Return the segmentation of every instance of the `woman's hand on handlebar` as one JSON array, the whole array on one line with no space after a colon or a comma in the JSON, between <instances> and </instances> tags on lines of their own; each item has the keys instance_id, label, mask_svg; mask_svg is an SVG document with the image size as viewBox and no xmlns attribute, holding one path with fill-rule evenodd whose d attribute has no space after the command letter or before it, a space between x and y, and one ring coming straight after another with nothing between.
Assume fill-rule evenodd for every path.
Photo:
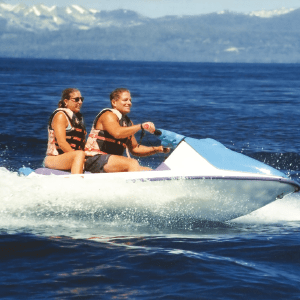
<instances>
[{"instance_id":1,"label":"woman's hand on handlebar","mask_svg":"<svg viewBox=\"0 0 300 300\"><path fill-rule=\"evenodd\" d=\"M155 131L155 125L151 122L144 122L146 123L142 123L142 128L147 131L151 133L152 135Z\"/></svg>"},{"instance_id":2,"label":"woman's hand on handlebar","mask_svg":"<svg viewBox=\"0 0 300 300\"><path fill-rule=\"evenodd\" d=\"M170 148L165 147L161 146L158 147L158 152L161 153L169 153L170 152Z\"/></svg>"}]
</instances>

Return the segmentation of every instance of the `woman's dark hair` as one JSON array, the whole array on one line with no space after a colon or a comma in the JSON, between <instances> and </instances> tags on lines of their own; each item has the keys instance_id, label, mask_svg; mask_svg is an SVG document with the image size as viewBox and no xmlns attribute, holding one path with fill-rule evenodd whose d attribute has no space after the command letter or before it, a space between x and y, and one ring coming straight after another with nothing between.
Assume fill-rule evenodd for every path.
<instances>
[{"instance_id":1,"label":"woman's dark hair","mask_svg":"<svg viewBox=\"0 0 300 300\"><path fill-rule=\"evenodd\" d=\"M115 89L115 90L111 92L110 97L110 101L114 100L118 100L119 99L121 94L124 92L129 92L130 94L130 91L128 89L124 88L119 88Z\"/></svg>"},{"instance_id":2,"label":"woman's dark hair","mask_svg":"<svg viewBox=\"0 0 300 300\"><path fill-rule=\"evenodd\" d=\"M79 91L78 89L74 88L68 88L62 91L62 95L60 101L58 103L58 107L61 108L66 108L66 106L64 100L65 99L70 99L70 94L74 92Z\"/></svg>"}]
</instances>

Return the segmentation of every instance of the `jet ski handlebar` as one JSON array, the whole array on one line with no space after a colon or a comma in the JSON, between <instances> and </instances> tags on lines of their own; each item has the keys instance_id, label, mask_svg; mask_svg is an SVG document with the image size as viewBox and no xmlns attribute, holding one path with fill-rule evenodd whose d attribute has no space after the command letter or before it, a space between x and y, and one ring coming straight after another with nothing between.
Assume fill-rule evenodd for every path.
<instances>
[{"instance_id":1,"label":"jet ski handlebar","mask_svg":"<svg viewBox=\"0 0 300 300\"><path fill-rule=\"evenodd\" d=\"M154 135L159 136L162 134L161 130L157 130L157 128L154 132Z\"/></svg>"},{"instance_id":2,"label":"jet ski handlebar","mask_svg":"<svg viewBox=\"0 0 300 300\"><path fill-rule=\"evenodd\" d=\"M161 144L163 147L174 148L185 138L185 136L177 134L177 133L169 131L162 129L156 129L154 133L155 136L157 136L157 138L161 140Z\"/></svg>"}]
</instances>

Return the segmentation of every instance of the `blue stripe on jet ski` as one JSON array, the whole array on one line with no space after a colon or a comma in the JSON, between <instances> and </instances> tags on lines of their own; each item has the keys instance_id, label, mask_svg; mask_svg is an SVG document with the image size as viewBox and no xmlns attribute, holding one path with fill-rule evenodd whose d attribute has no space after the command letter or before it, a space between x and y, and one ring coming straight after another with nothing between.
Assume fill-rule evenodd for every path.
<instances>
[{"instance_id":1,"label":"blue stripe on jet ski","mask_svg":"<svg viewBox=\"0 0 300 300\"><path fill-rule=\"evenodd\" d=\"M175 177L164 177L146 178L132 179L128 179L127 182L138 182L157 181L161 181L182 180L220 180L224 181L229 180L236 180L240 181L244 180L251 181L273 181L292 185L295 189L295 193L300 191L300 184L292 180L287 178L257 177L251 177L243 176L245 177L224 176L177 176Z\"/></svg>"}]
</instances>

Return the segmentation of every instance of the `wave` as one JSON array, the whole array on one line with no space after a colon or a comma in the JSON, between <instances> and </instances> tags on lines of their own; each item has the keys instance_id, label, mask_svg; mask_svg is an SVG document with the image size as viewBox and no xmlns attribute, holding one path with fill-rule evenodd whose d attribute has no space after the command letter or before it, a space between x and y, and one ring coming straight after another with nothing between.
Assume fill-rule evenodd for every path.
<instances>
[{"instance_id":1,"label":"wave","mask_svg":"<svg viewBox=\"0 0 300 300\"><path fill-rule=\"evenodd\" d=\"M280 200L278 200L263 207L258 210L251 213L245 216L236 219L233 221L244 223L257 223L261 224L272 223L276 223L300 221L300 194L292 194L294 195L289 195Z\"/></svg>"}]
</instances>

